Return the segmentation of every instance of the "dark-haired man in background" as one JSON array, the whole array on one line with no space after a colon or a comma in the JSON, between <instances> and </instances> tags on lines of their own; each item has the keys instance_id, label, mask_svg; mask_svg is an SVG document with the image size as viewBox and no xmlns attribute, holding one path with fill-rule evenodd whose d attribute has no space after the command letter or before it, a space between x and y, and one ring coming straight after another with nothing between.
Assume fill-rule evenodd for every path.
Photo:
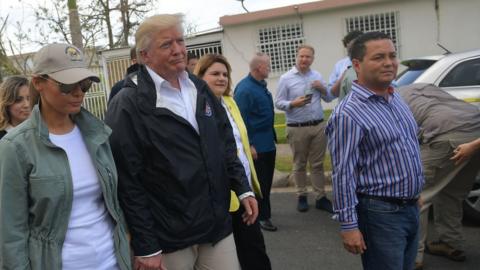
<instances>
[{"instance_id":1,"label":"dark-haired man in background","mask_svg":"<svg viewBox=\"0 0 480 270\"><path fill-rule=\"evenodd\" d=\"M354 40L363 34L363 32L358 30L353 30L343 37L342 41L343 45L347 51L348 55L340 60L336 63L332 72L329 77L328 88L330 92L330 90L338 80L342 78L342 76L347 69L352 68L352 63L350 57L350 51ZM338 94L332 93L336 96L340 96Z\"/></svg>"},{"instance_id":2,"label":"dark-haired man in background","mask_svg":"<svg viewBox=\"0 0 480 270\"><path fill-rule=\"evenodd\" d=\"M136 48L136 46L133 46L130 50L130 57L131 65L127 68L126 75L127 76L137 71L139 66L137 63ZM110 92L109 98L108 100L109 104L110 102L115 95L123 88L125 81L125 79L123 79L115 83Z\"/></svg>"},{"instance_id":3,"label":"dark-haired man in background","mask_svg":"<svg viewBox=\"0 0 480 270\"><path fill-rule=\"evenodd\" d=\"M195 54L191 52L188 52L187 55L187 71L191 74L193 74L194 70L199 59L199 57Z\"/></svg>"},{"instance_id":4,"label":"dark-haired man in background","mask_svg":"<svg viewBox=\"0 0 480 270\"><path fill-rule=\"evenodd\" d=\"M356 38L357 38L363 34L363 32L355 30L346 35L342 41L347 50L348 56L338 61L331 75L329 84L328 89L331 95L338 97L339 101L341 100L350 92L353 81L357 80L357 76L355 70L352 66L351 57L351 49L352 45Z\"/></svg>"}]
</instances>

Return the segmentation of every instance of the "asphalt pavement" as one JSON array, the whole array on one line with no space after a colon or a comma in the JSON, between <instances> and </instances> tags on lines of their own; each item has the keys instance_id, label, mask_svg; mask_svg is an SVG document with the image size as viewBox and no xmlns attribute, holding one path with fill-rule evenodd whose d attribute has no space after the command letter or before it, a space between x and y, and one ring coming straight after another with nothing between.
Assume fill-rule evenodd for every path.
<instances>
[{"instance_id":1,"label":"asphalt pavement","mask_svg":"<svg viewBox=\"0 0 480 270\"><path fill-rule=\"evenodd\" d=\"M331 215L326 212L314 209L314 197L309 198L310 210L305 213L296 212L296 198L292 188L284 188L282 189L274 189L271 196L272 210L272 222L279 227L277 232L264 231L264 235L268 253L272 262L272 269L277 270L350 270L362 269L360 257L349 253L343 247L339 234L339 227L337 222L331 219ZM467 262L453 262L441 257L426 255L425 260L425 270L480 270L480 225L464 224L464 229L467 240L466 247ZM432 233L434 228L429 228Z\"/></svg>"}]
</instances>

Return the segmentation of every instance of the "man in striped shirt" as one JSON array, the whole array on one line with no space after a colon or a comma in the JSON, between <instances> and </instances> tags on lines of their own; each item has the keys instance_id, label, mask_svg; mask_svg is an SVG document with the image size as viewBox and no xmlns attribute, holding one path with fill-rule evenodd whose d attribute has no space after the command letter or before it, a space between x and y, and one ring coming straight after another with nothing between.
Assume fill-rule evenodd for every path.
<instances>
[{"instance_id":1,"label":"man in striped shirt","mask_svg":"<svg viewBox=\"0 0 480 270\"><path fill-rule=\"evenodd\" d=\"M335 109L327 125L328 145L332 156L334 205L336 217L341 222L341 234L344 246L349 252L362 255L362 262L364 269L413 269L417 246L419 217L417 201L424 182L417 138L417 125L408 107L390 85L397 73L398 61L394 45L389 36L379 32L372 32L360 36L353 44L351 58L359 79L353 83L351 92L345 97Z\"/></svg>"}]
</instances>

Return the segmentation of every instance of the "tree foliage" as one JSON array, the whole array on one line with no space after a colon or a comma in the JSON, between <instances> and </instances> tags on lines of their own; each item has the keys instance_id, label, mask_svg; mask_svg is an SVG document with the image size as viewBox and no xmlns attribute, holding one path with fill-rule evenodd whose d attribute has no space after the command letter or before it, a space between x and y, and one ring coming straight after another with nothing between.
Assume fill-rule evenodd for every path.
<instances>
[{"instance_id":1,"label":"tree foliage","mask_svg":"<svg viewBox=\"0 0 480 270\"><path fill-rule=\"evenodd\" d=\"M136 26L138 26L141 21L154 5L154 0L96 0L90 2L90 4L84 9L89 11L89 15L85 14L88 18L91 25L98 25L103 29L102 33L103 37L107 39L108 43L108 48L127 47L130 39Z\"/></svg>"},{"instance_id":2,"label":"tree foliage","mask_svg":"<svg viewBox=\"0 0 480 270\"><path fill-rule=\"evenodd\" d=\"M106 47L110 49L121 47L127 47L132 34L135 28L152 8L154 5L154 0L94 0L90 1L82 0L51 0L52 5L48 6L44 3L39 3L35 10L35 15L37 20L47 26L41 31L49 30L56 34L55 38L68 43L80 44L78 41L74 42L73 37L77 36L75 30L81 28L82 42L87 47L100 45L98 40L106 40ZM72 19L75 20L76 16L75 11L78 15L78 25L74 20L72 29ZM44 39L36 42L39 43L45 43ZM45 32L41 37L48 37ZM76 6L77 8L70 8Z\"/></svg>"},{"instance_id":3,"label":"tree foliage","mask_svg":"<svg viewBox=\"0 0 480 270\"><path fill-rule=\"evenodd\" d=\"M67 26L68 26L68 11L67 6L65 1L61 0L52 0L52 5L48 6L40 4L34 8L35 16L39 26L45 26L38 28L40 35L43 38L39 40L31 40L41 45L44 45L50 42L53 34L55 40L60 40L67 43L71 43L70 31Z\"/></svg>"},{"instance_id":4,"label":"tree foliage","mask_svg":"<svg viewBox=\"0 0 480 270\"><path fill-rule=\"evenodd\" d=\"M5 19L0 17L0 82L2 82L4 74L12 75L14 74L18 74L22 73L12 60L8 56L8 51L14 50L14 46L12 41L6 38L5 32L8 21L8 15Z\"/></svg>"},{"instance_id":5,"label":"tree foliage","mask_svg":"<svg viewBox=\"0 0 480 270\"><path fill-rule=\"evenodd\" d=\"M130 46L134 31L149 12L155 9L156 0L38 0L34 2L26 2L19 0L22 4L21 10L26 9L33 11L34 17L34 24L30 21L24 23L25 17L20 16L0 18L0 82L2 74L28 74L28 59L33 54L25 54L24 49L37 45L43 46L53 42L63 42L73 44L80 48L86 47L91 48L106 48L111 49ZM187 35L197 32L197 26L191 22L184 22L184 28ZM8 56L15 55L15 57Z\"/></svg>"}]
</instances>

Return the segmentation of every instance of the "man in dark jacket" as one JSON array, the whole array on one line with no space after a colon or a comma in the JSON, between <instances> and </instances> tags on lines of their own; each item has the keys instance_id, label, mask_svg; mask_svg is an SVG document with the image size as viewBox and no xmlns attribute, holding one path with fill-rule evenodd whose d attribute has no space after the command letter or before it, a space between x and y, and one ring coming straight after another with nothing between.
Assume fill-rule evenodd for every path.
<instances>
[{"instance_id":1,"label":"man in dark jacket","mask_svg":"<svg viewBox=\"0 0 480 270\"><path fill-rule=\"evenodd\" d=\"M127 69L126 76L128 76L138 70L138 67L136 53L136 48L135 46L131 48L130 52L130 56L131 64ZM110 104L110 102L115 95L122 89L125 83L125 79L123 79L115 83L110 92L108 101Z\"/></svg>"},{"instance_id":2,"label":"man in dark jacket","mask_svg":"<svg viewBox=\"0 0 480 270\"><path fill-rule=\"evenodd\" d=\"M204 82L185 72L186 50L181 27L181 17L177 15L156 15L145 20L139 27L135 37L141 64L137 73L127 78L125 87L111 103L106 116L106 123L112 127L111 144L119 175L119 195L132 238L131 243L134 250L136 269L193 269L201 265L209 269L239 269L232 232L231 220L229 214L230 188L236 192L246 210L244 220L248 225L254 222L258 213L257 203L250 189L242 166L237 157L235 141L227 116L221 105Z\"/></svg>"}]
</instances>

